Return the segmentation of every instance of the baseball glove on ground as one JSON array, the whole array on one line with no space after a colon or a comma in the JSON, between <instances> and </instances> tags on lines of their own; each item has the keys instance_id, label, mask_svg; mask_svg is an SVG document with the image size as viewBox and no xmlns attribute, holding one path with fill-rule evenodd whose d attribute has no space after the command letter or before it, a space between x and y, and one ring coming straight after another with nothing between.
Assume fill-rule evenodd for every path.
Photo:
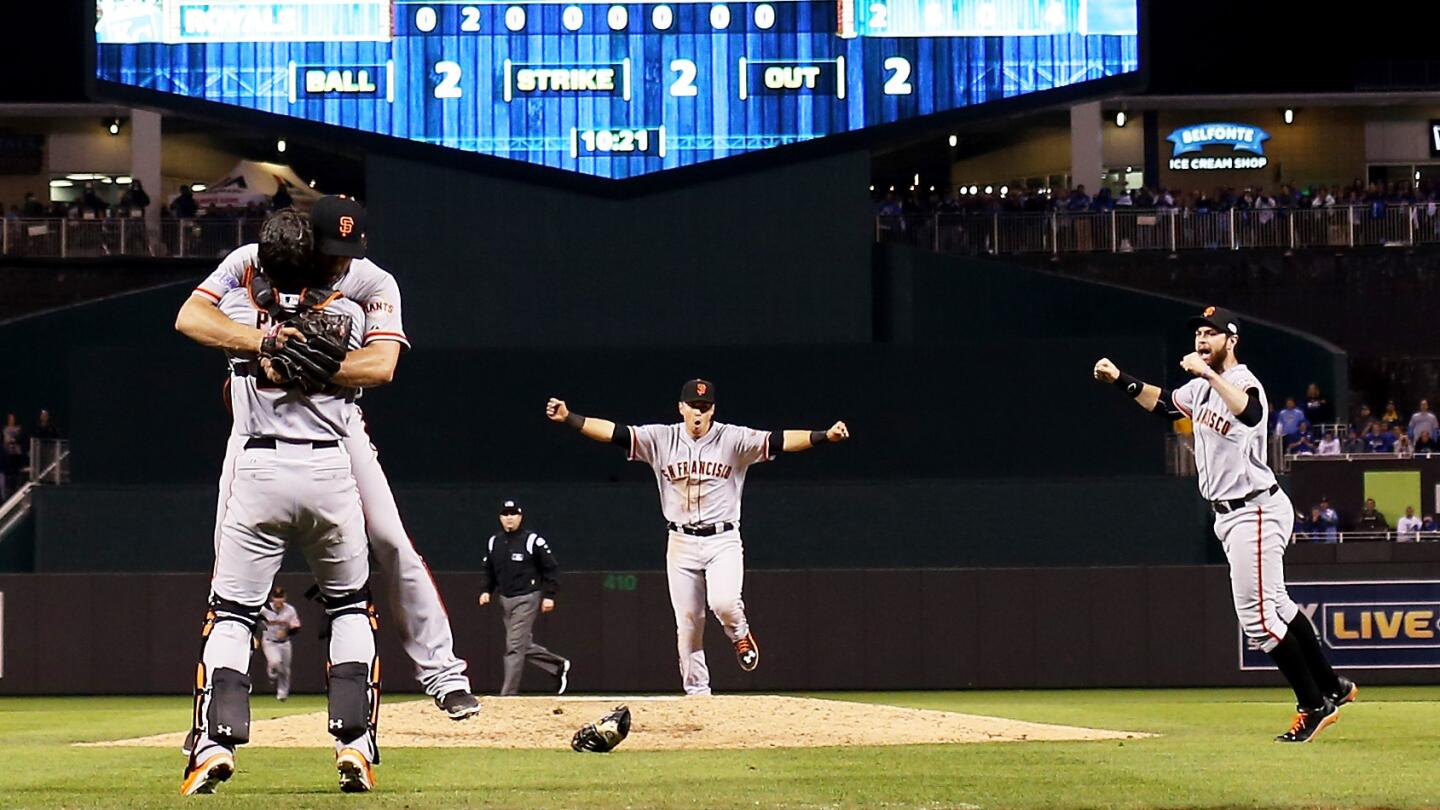
<instances>
[{"instance_id":1,"label":"baseball glove on ground","mask_svg":"<svg viewBox=\"0 0 1440 810\"><path fill-rule=\"evenodd\" d=\"M585 725L576 732L572 740L572 749L578 752L590 751L600 753L609 752L619 745L628 735L631 723L631 715L627 706L621 705L596 723Z\"/></svg>"},{"instance_id":2,"label":"baseball glove on ground","mask_svg":"<svg viewBox=\"0 0 1440 810\"><path fill-rule=\"evenodd\" d=\"M348 322L317 310L306 310L279 326L297 329L304 336L304 340L292 336L280 346L277 340L278 328L267 334L262 343L261 357L269 360L282 385L297 384L308 392L321 391L328 387L348 353Z\"/></svg>"}]
</instances>

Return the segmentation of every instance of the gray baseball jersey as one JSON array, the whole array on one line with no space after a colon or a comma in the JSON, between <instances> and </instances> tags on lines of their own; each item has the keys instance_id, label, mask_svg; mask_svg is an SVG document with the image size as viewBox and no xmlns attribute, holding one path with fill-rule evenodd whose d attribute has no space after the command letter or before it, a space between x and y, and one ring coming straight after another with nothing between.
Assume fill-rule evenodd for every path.
<instances>
[{"instance_id":1,"label":"gray baseball jersey","mask_svg":"<svg viewBox=\"0 0 1440 810\"><path fill-rule=\"evenodd\" d=\"M664 516L668 522L681 525L698 525L740 521L741 503L746 473L751 465L771 459L780 449L767 431L714 422L709 433L697 440L692 438L684 424L630 426L629 459L648 463L655 473Z\"/></svg>"},{"instance_id":2,"label":"gray baseball jersey","mask_svg":"<svg viewBox=\"0 0 1440 810\"><path fill-rule=\"evenodd\" d=\"M392 600L392 626L399 627L405 649L417 666L417 676L428 694L438 698L452 691L470 691L465 662L455 655L448 614L424 560L410 540L358 408L352 410L345 445L362 499L370 546ZM410 346L403 324L401 294L394 276L372 261L357 258L334 286L345 297L361 305L365 312L364 345L387 340ZM250 243L230 253L192 294L217 303L231 290L245 286L248 274L258 266L258 246ZM224 494L229 490L231 465L243 442L231 439L220 484L220 513L223 518ZM217 518L216 538L218 543L220 522Z\"/></svg>"},{"instance_id":3,"label":"gray baseball jersey","mask_svg":"<svg viewBox=\"0 0 1440 810\"><path fill-rule=\"evenodd\" d=\"M1256 389L1262 409L1262 416L1257 426L1249 427L1242 423L1208 382L1197 377L1173 392L1174 403L1179 410L1192 420L1199 488L1203 498L1210 501L1242 498L1275 485L1276 479L1266 462L1268 405L1264 389L1254 374L1242 363L1223 373L1222 378L1243 390Z\"/></svg>"},{"instance_id":4,"label":"gray baseball jersey","mask_svg":"<svg viewBox=\"0 0 1440 810\"><path fill-rule=\"evenodd\" d=\"M278 611L274 610L271 603L267 602L261 609L260 614L264 624L263 635L263 640L269 642L279 642L287 640L281 638L279 632L283 627L287 632L300 626L298 613L292 604L287 603Z\"/></svg>"},{"instance_id":5,"label":"gray baseball jersey","mask_svg":"<svg viewBox=\"0 0 1440 810\"><path fill-rule=\"evenodd\" d=\"M281 438L297 441L323 441L348 435L350 411L354 409L354 395L319 393L306 396L294 390L271 385L261 374L233 375L230 392L236 432L244 436ZM220 310L232 320L261 329L269 328L269 314L254 305L248 289L240 287L228 291L220 302ZM364 313L358 303L342 297L329 304L324 311L331 316L349 320L350 349L358 348L360 332L364 325ZM297 302L298 296L282 293L277 296L283 307L292 308ZM232 362L254 362L252 357L233 355Z\"/></svg>"},{"instance_id":6,"label":"gray baseball jersey","mask_svg":"<svg viewBox=\"0 0 1440 810\"><path fill-rule=\"evenodd\" d=\"M408 348L410 344L403 327L400 292L394 277L372 261L363 258L353 260L349 269L332 287L363 307L365 320L361 345L367 345L378 340L393 340ZM193 292L218 304L232 290L245 288L250 276L258 266L258 244L247 244L230 253Z\"/></svg>"}]
</instances>

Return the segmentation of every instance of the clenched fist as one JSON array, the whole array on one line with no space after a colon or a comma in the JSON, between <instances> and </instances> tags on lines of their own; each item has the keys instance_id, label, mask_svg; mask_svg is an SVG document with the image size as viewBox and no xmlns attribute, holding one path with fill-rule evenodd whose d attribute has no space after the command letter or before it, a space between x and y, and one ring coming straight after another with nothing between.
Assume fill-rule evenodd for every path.
<instances>
[{"instance_id":1,"label":"clenched fist","mask_svg":"<svg viewBox=\"0 0 1440 810\"><path fill-rule=\"evenodd\" d=\"M1107 358L1101 358L1094 367L1093 374L1094 378L1102 383L1113 384L1119 377L1120 373L1118 368L1112 361Z\"/></svg>"},{"instance_id":2,"label":"clenched fist","mask_svg":"<svg viewBox=\"0 0 1440 810\"><path fill-rule=\"evenodd\" d=\"M839 442L848 439L850 435L848 428L843 421L837 421L833 426L826 431L826 437L829 442Z\"/></svg>"},{"instance_id":3,"label":"clenched fist","mask_svg":"<svg viewBox=\"0 0 1440 810\"><path fill-rule=\"evenodd\" d=\"M555 422L564 422L570 413L566 403L562 400L553 397L548 400L546 407L546 414L548 419Z\"/></svg>"},{"instance_id":4,"label":"clenched fist","mask_svg":"<svg viewBox=\"0 0 1440 810\"><path fill-rule=\"evenodd\" d=\"M1207 377L1214 372L1209 364L1196 352L1191 352L1183 358L1180 365L1186 371L1197 377Z\"/></svg>"}]
</instances>

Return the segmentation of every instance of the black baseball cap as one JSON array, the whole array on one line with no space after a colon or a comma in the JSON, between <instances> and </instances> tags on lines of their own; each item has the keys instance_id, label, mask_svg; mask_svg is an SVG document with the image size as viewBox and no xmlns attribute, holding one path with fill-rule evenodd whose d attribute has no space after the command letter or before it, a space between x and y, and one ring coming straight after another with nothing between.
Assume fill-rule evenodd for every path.
<instances>
[{"instance_id":1,"label":"black baseball cap","mask_svg":"<svg viewBox=\"0 0 1440 810\"><path fill-rule=\"evenodd\" d=\"M693 379L684 383L681 390L679 401L688 403L693 402L704 402L713 404L715 400L714 384L702 379Z\"/></svg>"},{"instance_id":2,"label":"black baseball cap","mask_svg":"<svg viewBox=\"0 0 1440 810\"><path fill-rule=\"evenodd\" d=\"M341 195L331 195L320 198L312 208L311 216L318 252L324 255L358 258L365 257L367 247L366 232L367 217L365 209L355 199Z\"/></svg>"},{"instance_id":3,"label":"black baseball cap","mask_svg":"<svg viewBox=\"0 0 1440 810\"><path fill-rule=\"evenodd\" d=\"M500 515L515 515L524 514L521 506L514 500L505 500L500 509Z\"/></svg>"},{"instance_id":4,"label":"black baseball cap","mask_svg":"<svg viewBox=\"0 0 1440 810\"><path fill-rule=\"evenodd\" d=\"M1209 326L1219 332L1230 335L1239 335L1240 322L1237 316L1232 312L1212 306L1207 306L1200 315L1190 318L1187 322L1187 328L1194 330L1202 326Z\"/></svg>"}]
</instances>

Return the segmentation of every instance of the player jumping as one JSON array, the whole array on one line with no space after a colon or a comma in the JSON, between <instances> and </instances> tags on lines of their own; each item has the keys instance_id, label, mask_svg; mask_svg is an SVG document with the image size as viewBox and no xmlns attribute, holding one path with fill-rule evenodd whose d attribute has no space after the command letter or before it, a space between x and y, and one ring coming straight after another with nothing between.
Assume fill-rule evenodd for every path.
<instances>
[{"instance_id":1,"label":"player jumping","mask_svg":"<svg viewBox=\"0 0 1440 810\"><path fill-rule=\"evenodd\" d=\"M734 646L741 669L748 672L758 667L759 650L747 621L741 596L744 571L740 525L742 493L748 466L774 458L780 452L799 452L823 442L839 442L850 438L846 424L837 421L828 431L765 431L714 422L715 389L712 383L698 379L683 384L678 405L681 423L625 426L571 412L564 401L550 398L545 410L549 420L565 423L593 440L627 447L629 460L649 463L656 476L664 517L668 521L667 578L676 621L680 673L686 695L710 695L710 681L703 648L706 604L716 616Z\"/></svg>"},{"instance_id":2,"label":"player jumping","mask_svg":"<svg viewBox=\"0 0 1440 810\"><path fill-rule=\"evenodd\" d=\"M1292 535L1295 510L1266 463L1267 397L1257 377L1235 357L1241 324L1233 314L1210 306L1187 323L1194 332L1195 351L1182 358L1181 367L1195 378L1173 392L1148 384L1120 371L1107 357L1097 362L1092 373L1096 380L1117 385L1147 411L1169 420L1192 419L1199 490L1215 513L1214 531L1228 557L1235 610L1246 636L1267 652L1293 689L1299 705L1290 730L1276 737L1276 741L1306 743L1338 718L1338 707L1354 701L1359 689L1352 681L1336 674L1324 654L1308 618L1300 612L1285 588L1283 556Z\"/></svg>"}]
</instances>

